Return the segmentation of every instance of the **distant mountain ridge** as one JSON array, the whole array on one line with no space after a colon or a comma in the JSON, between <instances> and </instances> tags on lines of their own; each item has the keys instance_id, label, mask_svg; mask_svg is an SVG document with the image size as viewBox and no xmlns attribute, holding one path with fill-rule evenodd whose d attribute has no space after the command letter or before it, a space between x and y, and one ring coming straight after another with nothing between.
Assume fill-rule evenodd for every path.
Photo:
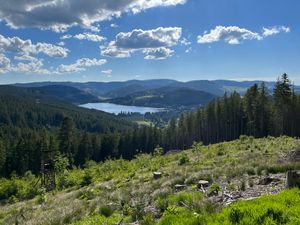
<instances>
[{"instance_id":1,"label":"distant mountain ridge","mask_svg":"<svg viewBox=\"0 0 300 225\"><path fill-rule=\"evenodd\" d=\"M125 105L147 106L156 107L163 107L172 108L172 107L201 106L206 104L216 97L223 96L225 92L230 93L235 91L243 95L247 89L256 83L259 84L264 81L245 81L217 80L213 81L205 80L198 80L183 82L167 79L155 79L153 80L132 80L121 82L89 82L85 83L67 82L48 82L19 84L15 84L15 86L28 88L29 90L38 91L46 95L75 104L79 104L93 102L107 102ZM265 82L266 85L271 93L276 83L274 82ZM300 87L295 86L295 90L300 92Z\"/></svg>"},{"instance_id":2,"label":"distant mountain ridge","mask_svg":"<svg viewBox=\"0 0 300 225\"><path fill-rule=\"evenodd\" d=\"M119 95L123 94L122 90L131 88L125 94L131 94L135 92L144 91L152 89L157 89L163 87L174 87L187 88L195 90L204 91L214 95L222 96L226 90L227 91L230 92L235 90L242 94L251 86L256 83L261 83L264 81L243 81L221 80L196 80L185 82L178 81L169 79L155 79L151 80L134 80L124 81L102 82L88 82L84 83L72 82L47 82L15 84L15 86L26 87L39 87L57 85L69 86L92 93L92 94L104 97L122 97ZM267 86L270 90L275 86L275 82L265 82ZM300 86L296 86L296 90L300 90Z\"/></svg>"}]
</instances>

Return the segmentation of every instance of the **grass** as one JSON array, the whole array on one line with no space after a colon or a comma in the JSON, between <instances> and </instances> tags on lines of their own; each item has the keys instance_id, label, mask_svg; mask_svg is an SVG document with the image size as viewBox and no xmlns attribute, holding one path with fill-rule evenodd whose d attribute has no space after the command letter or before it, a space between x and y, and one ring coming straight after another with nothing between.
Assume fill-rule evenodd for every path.
<instances>
[{"instance_id":1,"label":"grass","mask_svg":"<svg viewBox=\"0 0 300 225\"><path fill-rule=\"evenodd\" d=\"M248 177L262 174L287 172L287 170L300 168L300 163L287 161L283 156L300 147L300 140L288 137L255 139L250 137L242 137L238 140L206 146L198 145L193 149L165 156L140 155L130 162L124 159L114 160L109 160L101 164L89 163L87 168L77 168L63 173L57 176L58 189L51 193L45 193L35 186L38 178L29 173L23 178L15 176L10 179L0 179L0 196L2 200L0 207L0 224L26 224L34 225L67 224L85 225L90 224L116 224L122 220L125 224L137 221L141 224L147 225L152 224L219 224L223 220L230 224L236 219L242 222L235 224L246 224L246 211L259 206L265 201L269 202L267 209L274 205L274 209L267 210L256 218L268 215L262 224L275 224L269 219L273 216L277 218L279 209L283 211L282 215L279 219L282 224L291 224L298 219L293 212L300 212L294 204L299 197L296 190L286 191L277 196L264 197L253 201L239 202L222 210L198 191L197 184L198 180L209 180L214 188L231 190L248 187L242 183ZM162 172L162 177L154 180L153 173L157 171ZM180 192L173 187L177 184L187 185ZM291 210L287 209L285 201L291 202ZM257 207L258 212L264 212Z\"/></svg>"},{"instance_id":2,"label":"grass","mask_svg":"<svg viewBox=\"0 0 300 225\"><path fill-rule=\"evenodd\" d=\"M294 189L292 190L287 190L275 196L264 196L258 199L250 201L241 201L233 204L228 207L226 207L219 212L215 213L208 213L206 212L198 214L184 208L178 208L172 212L167 211L159 222L159 225L199 225L203 224L208 225L232 225L236 224L245 225L279 225L277 224L295 225L300 224L300 189Z\"/></svg>"}]
</instances>

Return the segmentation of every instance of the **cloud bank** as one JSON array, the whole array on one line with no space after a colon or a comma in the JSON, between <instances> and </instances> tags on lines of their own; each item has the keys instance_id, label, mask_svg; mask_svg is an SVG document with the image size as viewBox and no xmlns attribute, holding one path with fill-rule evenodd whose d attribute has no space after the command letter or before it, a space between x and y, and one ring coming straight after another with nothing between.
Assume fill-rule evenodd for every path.
<instances>
[{"instance_id":1,"label":"cloud bank","mask_svg":"<svg viewBox=\"0 0 300 225\"><path fill-rule=\"evenodd\" d=\"M57 32L65 31L70 27L78 25L95 31L99 29L95 23L111 19L115 17L119 17L123 14L128 12L137 13L155 7L162 7L175 6L179 4L184 4L186 0L88 0L88 4L86 0L16 0L12 1L4 0L0 0L0 18L6 22L11 28L21 28L34 27L42 29L50 29Z\"/></svg>"}]
</instances>

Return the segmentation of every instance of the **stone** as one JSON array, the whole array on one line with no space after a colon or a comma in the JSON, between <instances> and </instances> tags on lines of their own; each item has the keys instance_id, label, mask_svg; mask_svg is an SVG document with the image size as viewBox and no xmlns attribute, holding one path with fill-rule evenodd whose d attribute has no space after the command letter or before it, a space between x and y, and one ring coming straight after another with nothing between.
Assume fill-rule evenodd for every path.
<instances>
[{"instance_id":1,"label":"stone","mask_svg":"<svg viewBox=\"0 0 300 225\"><path fill-rule=\"evenodd\" d=\"M154 172L153 174L153 178L156 179L158 179L162 177L162 173L160 172Z\"/></svg>"},{"instance_id":2,"label":"stone","mask_svg":"<svg viewBox=\"0 0 300 225\"><path fill-rule=\"evenodd\" d=\"M198 188L204 188L209 186L209 181L204 180L200 180L198 183Z\"/></svg>"},{"instance_id":3,"label":"stone","mask_svg":"<svg viewBox=\"0 0 300 225\"><path fill-rule=\"evenodd\" d=\"M288 171L287 174L287 188L291 188L298 187L300 188L300 171Z\"/></svg>"}]
</instances>

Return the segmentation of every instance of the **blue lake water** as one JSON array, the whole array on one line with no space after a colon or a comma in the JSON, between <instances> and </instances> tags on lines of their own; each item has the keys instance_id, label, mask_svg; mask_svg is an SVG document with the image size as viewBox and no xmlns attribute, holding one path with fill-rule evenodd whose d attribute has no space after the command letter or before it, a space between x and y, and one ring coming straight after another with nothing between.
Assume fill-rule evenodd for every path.
<instances>
[{"instance_id":1,"label":"blue lake water","mask_svg":"<svg viewBox=\"0 0 300 225\"><path fill-rule=\"evenodd\" d=\"M122 112L127 113L139 113L144 114L148 112L150 113L154 113L163 111L165 109L159 108L148 107L132 106L121 105L110 103L87 103L79 106L90 109L94 109L103 111L109 113L118 114Z\"/></svg>"}]
</instances>

